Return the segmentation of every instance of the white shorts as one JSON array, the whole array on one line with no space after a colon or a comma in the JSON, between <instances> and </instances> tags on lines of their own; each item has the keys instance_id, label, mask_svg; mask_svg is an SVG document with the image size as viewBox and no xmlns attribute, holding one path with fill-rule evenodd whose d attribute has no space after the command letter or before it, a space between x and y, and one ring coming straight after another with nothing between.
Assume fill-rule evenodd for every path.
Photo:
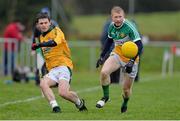
<instances>
[{"instance_id":1,"label":"white shorts","mask_svg":"<svg viewBox=\"0 0 180 121\"><path fill-rule=\"evenodd\" d=\"M119 56L120 55L115 54L117 53L112 52L111 55L112 56L118 61L120 65L123 69L124 74L125 72L124 68L127 63L123 62ZM132 72L128 74L131 78L135 78L137 74L138 70L138 63L135 62L132 69Z\"/></svg>"},{"instance_id":2,"label":"white shorts","mask_svg":"<svg viewBox=\"0 0 180 121\"><path fill-rule=\"evenodd\" d=\"M67 66L59 66L57 67L56 67L50 70L48 74L44 75L47 77L58 83L59 83L60 80L65 80L69 82L70 84L71 76L71 72Z\"/></svg>"}]
</instances>

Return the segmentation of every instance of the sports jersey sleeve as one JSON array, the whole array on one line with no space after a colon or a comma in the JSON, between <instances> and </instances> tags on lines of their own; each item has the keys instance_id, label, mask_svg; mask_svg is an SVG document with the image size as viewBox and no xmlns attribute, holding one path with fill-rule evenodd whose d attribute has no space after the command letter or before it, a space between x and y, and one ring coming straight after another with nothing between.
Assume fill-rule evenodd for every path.
<instances>
[{"instance_id":1,"label":"sports jersey sleeve","mask_svg":"<svg viewBox=\"0 0 180 121\"><path fill-rule=\"evenodd\" d=\"M141 40L139 40L134 43L136 44L138 48L138 52L137 55L140 55L142 52L143 48L143 44Z\"/></svg>"},{"instance_id":2,"label":"sports jersey sleeve","mask_svg":"<svg viewBox=\"0 0 180 121\"><path fill-rule=\"evenodd\" d=\"M139 40L141 40L140 35L136 28L134 27L130 29L130 31L129 36L132 41L135 42Z\"/></svg>"},{"instance_id":3,"label":"sports jersey sleeve","mask_svg":"<svg viewBox=\"0 0 180 121\"><path fill-rule=\"evenodd\" d=\"M131 27L129 36L132 41L136 43L134 44L136 44L138 48L138 52L136 56L134 57L134 61L137 57L138 56L141 54L143 46L141 40L140 34L139 33L135 27Z\"/></svg>"},{"instance_id":4,"label":"sports jersey sleeve","mask_svg":"<svg viewBox=\"0 0 180 121\"><path fill-rule=\"evenodd\" d=\"M102 57L100 58L104 58L106 54L110 49L113 43L113 39L111 38L107 38L103 51L102 51L100 56Z\"/></svg>"},{"instance_id":5,"label":"sports jersey sleeve","mask_svg":"<svg viewBox=\"0 0 180 121\"><path fill-rule=\"evenodd\" d=\"M49 40L48 42L44 42L36 44L36 46L43 47L53 47L57 45L57 43L53 40Z\"/></svg>"},{"instance_id":6,"label":"sports jersey sleeve","mask_svg":"<svg viewBox=\"0 0 180 121\"><path fill-rule=\"evenodd\" d=\"M108 38L112 38L112 36L111 32L113 27L113 23L112 22L109 26L108 31Z\"/></svg>"}]
</instances>

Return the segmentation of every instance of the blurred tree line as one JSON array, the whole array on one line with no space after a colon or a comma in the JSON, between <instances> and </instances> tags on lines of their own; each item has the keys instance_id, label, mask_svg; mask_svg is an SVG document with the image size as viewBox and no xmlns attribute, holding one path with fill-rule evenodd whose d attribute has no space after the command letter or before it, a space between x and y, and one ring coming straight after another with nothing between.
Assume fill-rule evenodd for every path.
<instances>
[{"instance_id":1,"label":"blurred tree line","mask_svg":"<svg viewBox=\"0 0 180 121\"><path fill-rule=\"evenodd\" d=\"M117 5L121 6L127 12L128 12L129 2L132 1L132 0L87 0L70 0L76 2L77 6L76 11L77 14L90 14L105 13L109 13L109 12L112 7L112 6ZM140 12L148 12L165 11L173 11L180 10L180 0L133 0L134 1L135 11L135 13Z\"/></svg>"},{"instance_id":2,"label":"blurred tree line","mask_svg":"<svg viewBox=\"0 0 180 121\"><path fill-rule=\"evenodd\" d=\"M40 11L41 8L45 6L50 7L50 3L52 3L48 0L38 0L38 2L35 0L0 0L0 17L1 15L0 24L1 35L3 31L2 29L9 23L15 20L19 20L26 26L26 30L30 30L33 23L34 18L36 14Z\"/></svg>"},{"instance_id":3,"label":"blurred tree line","mask_svg":"<svg viewBox=\"0 0 180 121\"><path fill-rule=\"evenodd\" d=\"M26 26L26 30L30 30L35 16L40 10L43 7L49 7L51 10L52 4L51 6L52 0L0 0L0 17L1 15L0 24L1 22L0 27L1 32L0 32L2 35L2 29L3 29L5 25L14 20L18 19L22 21ZM73 15L86 14L109 14L111 8L115 5L119 5L126 10L124 11L128 13L129 2L130 0L58 0L56 1L60 1L61 6L62 6L65 13L68 16L69 22L73 16ZM134 4L135 6L134 11L135 13L140 12L145 12L166 11L171 11L180 10L180 0L134 0Z\"/></svg>"}]
</instances>

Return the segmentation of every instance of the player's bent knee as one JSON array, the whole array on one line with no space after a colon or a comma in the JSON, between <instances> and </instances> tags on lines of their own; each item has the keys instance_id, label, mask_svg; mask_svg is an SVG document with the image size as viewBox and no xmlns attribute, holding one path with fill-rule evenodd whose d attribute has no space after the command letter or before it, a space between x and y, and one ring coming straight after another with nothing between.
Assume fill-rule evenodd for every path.
<instances>
[{"instance_id":1,"label":"player's bent knee","mask_svg":"<svg viewBox=\"0 0 180 121\"><path fill-rule=\"evenodd\" d=\"M129 88L123 88L123 91L125 95L130 95L131 91Z\"/></svg>"},{"instance_id":2,"label":"player's bent knee","mask_svg":"<svg viewBox=\"0 0 180 121\"><path fill-rule=\"evenodd\" d=\"M45 80L41 80L40 85L39 85L41 89L46 88L47 88L47 84L43 81Z\"/></svg>"},{"instance_id":3,"label":"player's bent knee","mask_svg":"<svg viewBox=\"0 0 180 121\"><path fill-rule=\"evenodd\" d=\"M59 90L59 95L64 98L67 98L68 94L68 92L63 90L61 90L60 92Z\"/></svg>"},{"instance_id":4,"label":"player's bent knee","mask_svg":"<svg viewBox=\"0 0 180 121\"><path fill-rule=\"evenodd\" d=\"M102 78L106 78L108 75L107 71L103 70L102 69L101 73L100 73Z\"/></svg>"},{"instance_id":5,"label":"player's bent knee","mask_svg":"<svg viewBox=\"0 0 180 121\"><path fill-rule=\"evenodd\" d=\"M44 88L44 84L43 81L41 81L39 86L41 87L39 88Z\"/></svg>"}]
</instances>

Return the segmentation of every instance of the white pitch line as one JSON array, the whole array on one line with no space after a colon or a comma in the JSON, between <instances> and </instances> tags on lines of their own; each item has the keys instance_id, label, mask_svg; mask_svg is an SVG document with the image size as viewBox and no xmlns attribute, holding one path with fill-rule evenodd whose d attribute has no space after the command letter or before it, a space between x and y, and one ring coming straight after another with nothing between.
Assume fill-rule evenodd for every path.
<instances>
[{"instance_id":1,"label":"white pitch line","mask_svg":"<svg viewBox=\"0 0 180 121\"><path fill-rule=\"evenodd\" d=\"M7 102L2 104L0 104L0 107L3 107L9 105L21 103L25 102L29 102L35 100L42 98L42 96L36 96L22 100L19 100Z\"/></svg>"},{"instance_id":2,"label":"white pitch line","mask_svg":"<svg viewBox=\"0 0 180 121\"><path fill-rule=\"evenodd\" d=\"M3 107L9 105L21 103L28 102L36 100L43 98L42 96L36 96L22 100L12 101L1 104L0 103L0 107ZM97 90L98 90L102 87L99 86L95 86L97 87L93 87L81 90L77 90L76 92L78 93L87 92L91 92ZM155 77L151 77L142 79L141 81L144 82L150 81L154 79L158 79L157 78L159 79L164 77L158 76Z\"/></svg>"},{"instance_id":3,"label":"white pitch line","mask_svg":"<svg viewBox=\"0 0 180 121\"><path fill-rule=\"evenodd\" d=\"M0 107L3 107L9 105L21 103L28 102L36 100L43 98L42 96L36 96L22 100L19 100L7 102L2 104L0 104ZM77 93L88 92L94 91L100 89L100 86L95 86L97 87L86 88L88 89L80 90L76 91Z\"/></svg>"}]
</instances>

